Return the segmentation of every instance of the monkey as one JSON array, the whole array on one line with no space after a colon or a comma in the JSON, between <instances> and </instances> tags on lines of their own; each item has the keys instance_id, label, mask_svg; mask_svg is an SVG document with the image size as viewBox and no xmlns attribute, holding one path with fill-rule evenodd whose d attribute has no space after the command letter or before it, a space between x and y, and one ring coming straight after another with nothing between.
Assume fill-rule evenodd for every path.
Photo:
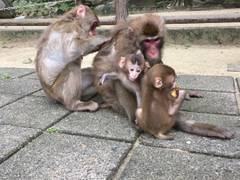
<instances>
[{"instance_id":1,"label":"monkey","mask_svg":"<svg viewBox=\"0 0 240 180\"><path fill-rule=\"evenodd\" d=\"M49 26L43 34L40 40L35 60L36 64L36 71L44 91L49 98L61 103L65 106L65 108L71 111L93 111L97 110L99 105L95 102L92 101L84 102L80 100L81 97L90 86L93 86L93 78L92 69L86 69L81 72L81 61L83 56L96 51L110 39L97 35L96 34L96 27L99 25L99 21L96 15L92 12L90 8L84 5L79 5L68 12Z\"/></svg>"},{"instance_id":2,"label":"monkey","mask_svg":"<svg viewBox=\"0 0 240 180\"><path fill-rule=\"evenodd\" d=\"M129 27L127 23L122 22L121 24L116 25L112 31L111 40L106 43L98 52L94 58L92 65L94 74L94 85L99 93L102 97L104 102L101 106L103 108L107 107L111 107L115 111L121 114L126 114L124 108L120 105L122 100L123 99L118 99L118 96L125 97L129 100L130 98L130 103L128 104L128 108L134 108L130 112L135 111L136 101L133 93L125 89L120 81L113 80L104 82L104 84L99 83L99 81L104 74L111 72L116 69L116 65L121 58L129 54L135 54L139 50L138 47L136 39L136 34L131 27ZM132 115L133 114L127 114L130 120ZM119 91L115 91L115 89L119 89Z\"/></svg>"},{"instance_id":3,"label":"monkey","mask_svg":"<svg viewBox=\"0 0 240 180\"><path fill-rule=\"evenodd\" d=\"M147 72L144 77L143 84L142 83L143 88L142 95L143 99L141 108L138 108L136 112L136 118L137 125L145 131L157 138L165 140L170 140L174 138L173 136L167 134L173 127L179 125L176 121L179 116L178 112L186 95L186 90L180 90L176 85L176 74L173 68L169 66L161 64L157 64L150 68ZM223 139L230 139L234 137L234 133L222 128L209 124L202 123L198 123L191 121L187 121L187 123L191 124L191 128L183 128L184 131L195 134L203 136L213 137Z\"/></svg>"},{"instance_id":4,"label":"monkey","mask_svg":"<svg viewBox=\"0 0 240 180\"><path fill-rule=\"evenodd\" d=\"M146 69L148 65L145 66L145 61L141 51L139 51L135 54L131 54L124 57L120 57L120 59L116 64L116 70L108 73L103 74L101 78L100 79L100 84L104 84L105 80L108 79L112 79L110 80L116 79L120 80L123 86L134 93L135 93L137 101L137 107L140 107L141 103L140 87L140 83L142 75L145 69L146 66Z\"/></svg>"}]
</instances>

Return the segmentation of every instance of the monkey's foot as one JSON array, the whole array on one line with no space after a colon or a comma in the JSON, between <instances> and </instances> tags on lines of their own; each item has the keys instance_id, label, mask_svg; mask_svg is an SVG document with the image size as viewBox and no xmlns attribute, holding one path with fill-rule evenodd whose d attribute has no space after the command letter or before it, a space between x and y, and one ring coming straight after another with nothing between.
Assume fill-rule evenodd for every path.
<instances>
[{"instance_id":1,"label":"monkey's foot","mask_svg":"<svg viewBox=\"0 0 240 180\"><path fill-rule=\"evenodd\" d=\"M98 103L97 103L93 101L83 102L79 100L77 101L76 101L71 105L70 106L66 106L67 108L68 109L72 111L96 111L99 107Z\"/></svg>"},{"instance_id":2,"label":"monkey's foot","mask_svg":"<svg viewBox=\"0 0 240 180\"><path fill-rule=\"evenodd\" d=\"M199 93L195 91L188 91L185 96L185 100L190 100L192 98L204 98L202 97L204 96Z\"/></svg>"},{"instance_id":3,"label":"monkey's foot","mask_svg":"<svg viewBox=\"0 0 240 180\"><path fill-rule=\"evenodd\" d=\"M163 140L173 140L174 138L174 136L172 135L165 135L161 133L156 134L158 135L153 135L157 138Z\"/></svg>"}]
</instances>

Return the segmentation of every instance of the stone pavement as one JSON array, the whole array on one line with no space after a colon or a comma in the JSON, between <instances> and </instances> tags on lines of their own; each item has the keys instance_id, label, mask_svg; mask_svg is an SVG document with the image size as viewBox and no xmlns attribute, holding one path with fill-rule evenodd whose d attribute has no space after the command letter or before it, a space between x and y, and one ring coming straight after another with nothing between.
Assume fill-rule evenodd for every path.
<instances>
[{"instance_id":1,"label":"stone pavement","mask_svg":"<svg viewBox=\"0 0 240 180\"><path fill-rule=\"evenodd\" d=\"M0 73L0 179L21 179L25 180L54 179L157 179L167 180L174 179L184 180L189 179L210 180L214 179L223 180L237 180L240 176L240 136L239 132L240 126L240 97L239 93L240 87L240 78L235 79L231 77L211 76L181 75L178 80L181 87L198 91L203 94L204 98L185 102L182 108L184 118L221 125L236 132L236 137L231 140L220 140L196 136L177 131L171 131L176 136L173 141L158 140L146 134L140 134L128 123L127 119L107 110L100 110L94 113L82 112L69 112L60 105L49 101L43 93L33 69L13 69L1 68Z\"/></svg>"}]
</instances>

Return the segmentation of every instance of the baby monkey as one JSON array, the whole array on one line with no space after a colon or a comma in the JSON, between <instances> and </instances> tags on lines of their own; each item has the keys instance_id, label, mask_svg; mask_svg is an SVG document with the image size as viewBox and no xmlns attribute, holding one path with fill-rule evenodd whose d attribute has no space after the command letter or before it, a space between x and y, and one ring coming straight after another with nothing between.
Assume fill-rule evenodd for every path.
<instances>
[{"instance_id":1,"label":"baby monkey","mask_svg":"<svg viewBox=\"0 0 240 180\"><path fill-rule=\"evenodd\" d=\"M170 67L166 65L161 64L157 64L148 70L143 79L142 94L142 107L137 109L136 114L136 124L145 131L149 133L155 137L161 139L173 139L173 136L167 134L174 126L186 132L196 134L202 136L214 137L224 139L230 139L234 137L234 133L227 130L223 128L218 127L214 125L203 123L199 123L192 121L184 121L180 119L179 113L178 113L183 101L187 96L185 90L180 90L176 85L176 74L174 70Z\"/></svg>"},{"instance_id":2,"label":"baby monkey","mask_svg":"<svg viewBox=\"0 0 240 180\"><path fill-rule=\"evenodd\" d=\"M141 78L146 67L149 65L145 62L143 54L139 50L138 52L134 54L130 54L125 57L122 57L117 61L116 66L116 71L111 72L103 74L101 78L100 79L100 84L103 84L107 79L116 80L120 80L124 87L131 91L131 92L135 93L137 101L137 106L140 107L141 103L141 94L140 84Z\"/></svg>"}]
</instances>

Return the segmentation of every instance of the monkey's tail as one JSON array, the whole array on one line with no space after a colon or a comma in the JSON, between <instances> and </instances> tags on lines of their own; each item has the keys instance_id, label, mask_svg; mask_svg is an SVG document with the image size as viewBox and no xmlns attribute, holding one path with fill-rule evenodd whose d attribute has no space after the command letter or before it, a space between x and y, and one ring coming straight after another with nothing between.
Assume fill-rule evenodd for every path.
<instances>
[{"instance_id":1,"label":"monkey's tail","mask_svg":"<svg viewBox=\"0 0 240 180\"><path fill-rule=\"evenodd\" d=\"M234 138L234 135L235 133L231 131L214 125L205 123L199 123L194 121L188 120L187 121L181 120L178 119L176 122L176 128L183 131L188 133L197 135L202 136L217 138L222 139L230 139Z\"/></svg>"}]
</instances>

